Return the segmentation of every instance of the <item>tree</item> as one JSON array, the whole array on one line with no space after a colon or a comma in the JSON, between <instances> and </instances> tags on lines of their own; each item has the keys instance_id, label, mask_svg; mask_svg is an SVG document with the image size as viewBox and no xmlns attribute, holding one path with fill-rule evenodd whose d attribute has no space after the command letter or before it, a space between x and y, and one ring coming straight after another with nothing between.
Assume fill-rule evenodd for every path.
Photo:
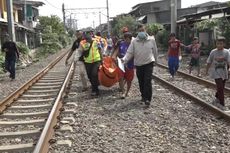
<instances>
[{"instance_id":1,"label":"tree","mask_svg":"<svg viewBox=\"0 0 230 153\"><path fill-rule=\"evenodd\" d=\"M40 24L38 26L39 29L43 29L41 30L43 42L41 45L40 51L40 55L45 55L51 53L53 53L57 51L63 47L66 47L70 41L69 37L68 36L65 32L63 25L59 17L55 16L48 17L46 16L43 16L39 17Z\"/></svg>"},{"instance_id":2,"label":"tree","mask_svg":"<svg viewBox=\"0 0 230 153\"><path fill-rule=\"evenodd\" d=\"M65 34L65 31L62 23L60 18L57 16L52 15L51 17L45 16L43 16L39 17L39 19L40 25L39 25L43 30L46 27L52 28L50 29L51 31L51 33L64 34Z\"/></svg>"},{"instance_id":3,"label":"tree","mask_svg":"<svg viewBox=\"0 0 230 153\"><path fill-rule=\"evenodd\" d=\"M114 20L112 23L112 33L115 34L119 35L119 37L122 33L122 27L128 27L128 28L130 32L134 32L137 24L138 24L136 20L131 16L120 16L115 19Z\"/></svg>"},{"instance_id":4,"label":"tree","mask_svg":"<svg viewBox=\"0 0 230 153\"><path fill-rule=\"evenodd\" d=\"M152 24L147 24L146 29L147 33L150 35L156 35L159 31L164 30L164 29L163 25L156 23L150 23Z\"/></svg>"}]
</instances>

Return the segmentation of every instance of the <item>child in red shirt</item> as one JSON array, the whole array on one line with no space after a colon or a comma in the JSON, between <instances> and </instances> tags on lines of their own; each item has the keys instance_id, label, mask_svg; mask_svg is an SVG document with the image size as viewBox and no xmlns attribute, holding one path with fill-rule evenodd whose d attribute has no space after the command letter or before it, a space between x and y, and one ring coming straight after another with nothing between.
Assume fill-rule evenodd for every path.
<instances>
[{"instance_id":1,"label":"child in red shirt","mask_svg":"<svg viewBox=\"0 0 230 153\"><path fill-rule=\"evenodd\" d=\"M172 77L173 80L175 75L175 74L179 67L179 56L181 56L181 45L180 41L176 39L175 34L176 33L171 33L170 35L169 46L167 55L168 57L168 63L169 71Z\"/></svg>"}]
</instances>

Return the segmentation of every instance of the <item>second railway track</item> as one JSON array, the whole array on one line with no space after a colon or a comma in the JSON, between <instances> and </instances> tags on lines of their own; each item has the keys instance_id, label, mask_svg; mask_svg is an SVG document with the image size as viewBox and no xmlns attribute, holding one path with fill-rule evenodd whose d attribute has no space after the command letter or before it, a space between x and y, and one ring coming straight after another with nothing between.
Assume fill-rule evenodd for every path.
<instances>
[{"instance_id":1,"label":"second railway track","mask_svg":"<svg viewBox=\"0 0 230 153\"><path fill-rule=\"evenodd\" d=\"M178 71L176 76L174 80L171 80L170 77L167 66L158 63L155 69L155 73L153 76L153 78L162 83L173 89L173 90L179 94L185 95L187 97L213 111L220 115L221 115L229 120L230 120L230 110L224 111L213 105L212 104L212 100L213 102L216 89L215 91L215 84L212 82L196 77L180 71ZM230 104L230 97L229 99L230 90L229 88L225 88L225 103L227 108L229 108Z\"/></svg>"}]
</instances>

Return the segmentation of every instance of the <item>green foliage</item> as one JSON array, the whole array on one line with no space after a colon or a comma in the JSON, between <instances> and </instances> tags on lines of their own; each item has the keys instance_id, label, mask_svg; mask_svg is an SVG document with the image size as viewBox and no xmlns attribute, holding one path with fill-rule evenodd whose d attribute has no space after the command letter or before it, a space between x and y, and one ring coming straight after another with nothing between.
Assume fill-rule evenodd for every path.
<instances>
[{"instance_id":1,"label":"green foliage","mask_svg":"<svg viewBox=\"0 0 230 153\"><path fill-rule=\"evenodd\" d=\"M69 37L73 37L75 33L75 30L73 29L68 29L67 32L68 30L68 35Z\"/></svg>"},{"instance_id":2,"label":"green foliage","mask_svg":"<svg viewBox=\"0 0 230 153\"><path fill-rule=\"evenodd\" d=\"M117 35L120 36L122 35L122 28L124 27L128 27L128 28L130 32L134 32L137 24L138 24L136 20L131 16L121 16L119 17L112 22L112 28L113 26L112 33Z\"/></svg>"},{"instance_id":3,"label":"green foliage","mask_svg":"<svg viewBox=\"0 0 230 153\"><path fill-rule=\"evenodd\" d=\"M58 42L59 40L58 34L56 33L44 33L43 35L42 33L42 38L43 42Z\"/></svg>"},{"instance_id":4,"label":"green foliage","mask_svg":"<svg viewBox=\"0 0 230 153\"><path fill-rule=\"evenodd\" d=\"M202 21L195 24L195 28L200 32L207 31L213 31L215 36L217 37L220 36L224 36L226 39L226 47L230 47L230 36L229 38L230 32L230 27L229 22L227 18L224 17L222 18L207 20Z\"/></svg>"},{"instance_id":5,"label":"green foliage","mask_svg":"<svg viewBox=\"0 0 230 153\"><path fill-rule=\"evenodd\" d=\"M0 54L0 73L3 73L4 63L5 60L4 55L1 51Z\"/></svg>"},{"instance_id":6,"label":"green foliage","mask_svg":"<svg viewBox=\"0 0 230 153\"><path fill-rule=\"evenodd\" d=\"M209 20L204 20L200 22L195 23L194 25L198 31L213 30L214 28L214 27L218 26L218 24L219 20L217 19L211 19Z\"/></svg>"},{"instance_id":7,"label":"green foliage","mask_svg":"<svg viewBox=\"0 0 230 153\"><path fill-rule=\"evenodd\" d=\"M59 17L55 16L48 17L46 16L41 16L43 17L39 17L40 25L39 24L38 28L42 29L42 36L43 42L41 45L41 46L38 51L39 51L38 55L36 56L45 56L56 52L62 48L67 46L70 42L71 41L67 34L66 34L62 23Z\"/></svg>"},{"instance_id":8,"label":"green foliage","mask_svg":"<svg viewBox=\"0 0 230 153\"><path fill-rule=\"evenodd\" d=\"M40 16L39 19L40 24L39 26L43 29L47 28L45 27L49 27L52 29L50 29L51 31L49 32L54 33L61 34L65 33L63 25L60 18L57 16L52 15L51 17L45 16ZM43 34L43 31L42 32Z\"/></svg>"},{"instance_id":9,"label":"green foliage","mask_svg":"<svg viewBox=\"0 0 230 153\"><path fill-rule=\"evenodd\" d=\"M71 41L71 38L67 36L69 35L64 34L59 36L59 41L62 45L64 48L68 46Z\"/></svg>"},{"instance_id":10,"label":"green foliage","mask_svg":"<svg viewBox=\"0 0 230 153\"><path fill-rule=\"evenodd\" d=\"M156 23L150 23L152 24L147 24L146 29L147 33L150 35L156 35L159 31L164 29L163 25Z\"/></svg>"},{"instance_id":11,"label":"green foliage","mask_svg":"<svg viewBox=\"0 0 230 153\"><path fill-rule=\"evenodd\" d=\"M29 46L24 45L26 44L22 42L16 42L19 52L26 55L29 54L29 50L30 51L28 47Z\"/></svg>"},{"instance_id":12,"label":"green foliage","mask_svg":"<svg viewBox=\"0 0 230 153\"><path fill-rule=\"evenodd\" d=\"M230 36L229 38L230 34L230 21L228 20L226 19L228 18L221 18L219 21L218 28L222 36L224 36L226 39L226 47L229 48L230 48Z\"/></svg>"},{"instance_id":13,"label":"green foliage","mask_svg":"<svg viewBox=\"0 0 230 153\"><path fill-rule=\"evenodd\" d=\"M47 55L55 53L62 48L62 45L60 43L56 42L45 42L41 44L41 47L39 47L37 56L38 58L41 57L46 57Z\"/></svg>"},{"instance_id":14,"label":"green foliage","mask_svg":"<svg viewBox=\"0 0 230 153\"><path fill-rule=\"evenodd\" d=\"M166 50L167 52L168 45L168 41L170 33L170 32L164 29L160 31L159 31L156 36L156 40L158 47L162 49L162 50Z\"/></svg>"}]
</instances>

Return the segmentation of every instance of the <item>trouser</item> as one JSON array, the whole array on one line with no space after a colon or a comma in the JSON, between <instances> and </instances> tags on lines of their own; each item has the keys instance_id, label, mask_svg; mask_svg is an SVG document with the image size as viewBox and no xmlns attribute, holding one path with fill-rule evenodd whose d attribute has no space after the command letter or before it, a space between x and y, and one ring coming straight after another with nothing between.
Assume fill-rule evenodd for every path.
<instances>
[{"instance_id":1,"label":"trouser","mask_svg":"<svg viewBox=\"0 0 230 153\"><path fill-rule=\"evenodd\" d=\"M5 68L10 74L10 78L15 79L15 64L16 60L14 59L6 59L5 62Z\"/></svg>"},{"instance_id":2,"label":"trouser","mask_svg":"<svg viewBox=\"0 0 230 153\"><path fill-rule=\"evenodd\" d=\"M144 101L149 100L147 101L151 101L152 97L152 80L153 66L153 62L150 63L145 65L140 66L136 66L136 74L138 79L139 85L139 89L141 93L142 98Z\"/></svg>"},{"instance_id":3,"label":"trouser","mask_svg":"<svg viewBox=\"0 0 230 153\"><path fill-rule=\"evenodd\" d=\"M99 87L98 73L99 67L101 63L102 62L96 62L94 63L85 63L85 64L87 75L92 87L92 92L99 92L98 85Z\"/></svg>"},{"instance_id":4,"label":"trouser","mask_svg":"<svg viewBox=\"0 0 230 153\"><path fill-rule=\"evenodd\" d=\"M216 91L215 97L219 100L221 105L225 106L224 99L224 92L225 84L226 80L221 79L223 78L217 78L219 79L215 79L216 87L217 93Z\"/></svg>"},{"instance_id":5,"label":"trouser","mask_svg":"<svg viewBox=\"0 0 230 153\"><path fill-rule=\"evenodd\" d=\"M169 56L168 61L169 72L173 77L177 71L179 67L179 58L177 57L170 57Z\"/></svg>"},{"instance_id":6,"label":"trouser","mask_svg":"<svg viewBox=\"0 0 230 153\"><path fill-rule=\"evenodd\" d=\"M77 67L78 73L79 73L82 84L82 88L84 89L87 88L87 81L85 75L86 75L86 71L84 62L80 61L77 61L76 65Z\"/></svg>"}]
</instances>

